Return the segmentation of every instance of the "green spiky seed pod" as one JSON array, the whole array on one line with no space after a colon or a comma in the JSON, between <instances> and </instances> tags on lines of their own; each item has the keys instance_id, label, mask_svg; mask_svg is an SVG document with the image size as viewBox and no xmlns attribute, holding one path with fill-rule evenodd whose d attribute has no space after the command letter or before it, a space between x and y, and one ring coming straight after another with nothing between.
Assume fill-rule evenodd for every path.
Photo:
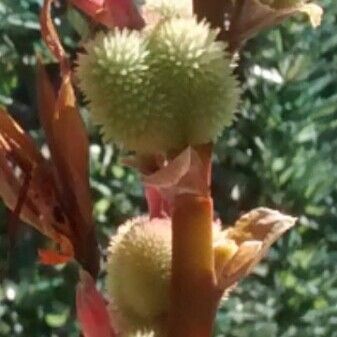
<instances>
[{"instance_id":1,"label":"green spiky seed pod","mask_svg":"<svg viewBox=\"0 0 337 337\"><path fill-rule=\"evenodd\" d=\"M146 47L146 43L138 32L125 30L121 31L117 30L106 35L102 33L98 34L95 39L85 45L86 53L79 54L77 73L80 87L87 98L94 122L101 126L103 135L106 141L112 140L122 144L133 149L138 141L140 147L147 146L142 141L148 142L148 137L151 130L148 126L148 118L151 92L149 82L147 58L149 53ZM139 138L139 134L144 136Z\"/></svg>"},{"instance_id":2,"label":"green spiky seed pod","mask_svg":"<svg viewBox=\"0 0 337 337\"><path fill-rule=\"evenodd\" d=\"M168 293L170 276L171 260L171 232L170 221L167 219L155 219L151 220L144 216L129 221L120 227L117 235L112 238L108 253L107 276L107 289L110 297L113 301L113 309L118 311L122 320L130 330L152 328L160 323L161 320L167 311L169 298Z\"/></svg>"},{"instance_id":3,"label":"green spiky seed pod","mask_svg":"<svg viewBox=\"0 0 337 337\"><path fill-rule=\"evenodd\" d=\"M143 216L128 221L119 227L117 234L112 237L108 251L106 287L111 301L111 311L118 316L119 323L128 336L140 331L149 331L157 336L163 335L169 304L169 289L171 273L172 251L172 230L170 218L161 219L155 218L150 220L148 216ZM223 248L223 239L220 224L216 221L213 225L213 241L216 253L218 264L223 264L230 257L231 247Z\"/></svg>"},{"instance_id":4,"label":"green spiky seed pod","mask_svg":"<svg viewBox=\"0 0 337 337\"><path fill-rule=\"evenodd\" d=\"M154 331L148 330L137 330L137 331L129 333L128 335L127 333L127 337L155 337L156 335Z\"/></svg>"},{"instance_id":5,"label":"green spiky seed pod","mask_svg":"<svg viewBox=\"0 0 337 337\"><path fill-rule=\"evenodd\" d=\"M149 12L155 13L162 18L171 18L175 16L178 17L187 16L191 16L192 12L192 2L188 0L147 0L145 7L145 12Z\"/></svg>"},{"instance_id":6,"label":"green spiky seed pod","mask_svg":"<svg viewBox=\"0 0 337 337\"><path fill-rule=\"evenodd\" d=\"M149 40L151 68L157 81L157 90L165 99L166 105L165 110L173 115L177 125L174 130L175 139L183 146L207 143L215 140L224 127L230 124L238 99L238 87L230 66L230 61L225 52L225 43L216 41L217 31L211 30L206 22L197 23L195 18L173 18L156 28Z\"/></svg>"},{"instance_id":7,"label":"green spiky seed pod","mask_svg":"<svg viewBox=\"0 0 337 337\"><path fill-rule=\"evenodd\" d=\"M111 140L122 145L128 149L144 153L165 152L172 150L179 150L189 145L195 145L214 141L226 125L230 123L239 96L236 81L233 77L229 59L225 52L225 44L216 40L217 32L213 30L204 22L199 23L193 18L183 18L173 17L140 33L116 30L105 35L100 34L85 46L86 53L79 56L77 72L80 86L90 104L90 108L94 122L101 126L105 140Z\"/></svg>"}]
</instances>

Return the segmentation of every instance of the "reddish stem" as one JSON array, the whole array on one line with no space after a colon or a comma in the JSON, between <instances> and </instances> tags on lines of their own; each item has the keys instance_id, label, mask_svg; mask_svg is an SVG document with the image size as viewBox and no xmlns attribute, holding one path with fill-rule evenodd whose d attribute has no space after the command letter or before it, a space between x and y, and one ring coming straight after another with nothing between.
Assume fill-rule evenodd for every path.
<instances>
[{"instance_id":1,"label":"reddish stem","mask_svg":"<svg viewBox=\"0 0 337 337\"><path fill-rule=\"evenodd\" d=\"M214 263L214 259L212 246L212 229L213 207L212 199L209 197L198 196L185 194L176 197L172 220L173 230L173 246L171 292L171 302L169 322L169 337L210 337L211 335L217 305L217 298L215 290Z\"/></svg>"}]
</instances>

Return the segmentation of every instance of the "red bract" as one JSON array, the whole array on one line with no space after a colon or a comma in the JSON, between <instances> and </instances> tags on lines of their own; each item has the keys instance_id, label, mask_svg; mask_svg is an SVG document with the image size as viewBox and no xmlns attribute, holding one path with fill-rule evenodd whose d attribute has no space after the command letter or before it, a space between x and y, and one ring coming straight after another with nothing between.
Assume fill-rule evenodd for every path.
<instances>
[{"instance_id":1,"label":"red bract","mask_svg":"<svg viewBox=\"0 0 337 337\"><path fill-rule=\"evenodd\" d=\"M150 174L143 173L143 182L145 186L146 197L148 202L150 217L159 217L163 215L171 215L174 198L178 195L187 193L188 194L207 196L209 191L210 167L210 152L212 147L211 143L206 145L193 148L189 146L177 156L165 162L160 169ZM141 170L141 167L137 167Z\"/></svg>"},{"instance_id":2,"label":"red bract","mask_svg":"<svg viewBox=\"0 0 337 337\"><path fill-rule=\"evenodd\" d=\"M86 14L91 17L97 22L106 26L110 28L115 27L123 28L126 27L132 29L141 29L144 25L144 21L139 12L136 6L132 0L71 0L72 3Z\"/></svg>"},{"instance_id":3,"label":"red bract","mask_svg":"<svg viewBox=\"0 0 337 337\"><path fill-rule=\"evenodd\" d=\"M72 257L74 253L74 248L72 242L72 232L70 224L57 197L57 185L53 175L53 169L52 164L42 157L33 141L9 115L5 110L0 109L0 197L9 209L13 210L15 216L30 224L42 233L57 243L59 249L59 253L47 251L42 251L40 257L43 262L52 263L64 262Z\"/></svg>"},{"instance_id":4,"label":"red bract","mask_svg":"<svg viewBox=\"0 0 337 337\"><path fill-rule=\"evenodd\" d=\"M51 0L45 0L41 15L41 31L45 42L60 64L62 80L59 88L55 88L40 60L37 73L38 85L38 101L40 117L50 151L50 159L45 159L39 152L33 141L8 114L5 110L0 109L0 196L8 207L12 210L15 216L30 224L57 243L59 252L49 251L40 251L40 258L42 262L50 264L65 262L74 256L80 264L94 275L98 274L98 252L94 224L92 220L92 208L88 172L88 137L77 107L75 94L71 82L71 75L69 63L52 22L50 15Z\"/></svg>"},{"instance_id":5,"label":"red bract","mask_svg":"<svg viewBox=\"0 0 337 337\"><path fill-rule=\"evenodd\" d=\"M247 40L251 38L263 30L277 25L297 13L304 13L308 16L313 27L319 26L322 18L323 12L322 8L319 5L306 1L290 2L288 6L283 6L279 8L276 8L263 2L260 0L242 0L244 1L230 2L226 3L226 14L231 22L227 35L231 52L241 48Z\"/></svg>"},{"instance_id":6,"label":"red bract","mask_svg":"<svg viewBox=\"0 0 337 337\"><path fill-rule=\"evenodd\" d=\"M15 216L30 224L57 243L60 252L40 251L40 260L46 264L63 263L75 256L79 262L95 275L98 269L96 240L95 240L91 201L88 179L88 141L83 123L77 110L74 93L68 76L63 77L61 86L59 91L55 91L43 66L39 63L38 72L39 104L41 121L44 129L51 154L51 160L45 159L39 152L31 137L16 123L4 109L0 109L0 197L9 208L14 212Z\"/></svg>"},{"instance_id":7,"label":"red bract","mask_svg":"<svg viewBox=\"0 0 337 337\"><path fill-rule=\"evenodd\" d=\"M89 274L84 271L80 271L80 281L77 287L76 298L77 316L81 326L84 337L115 337L116 333L111 325L108 311L103 297L96 288L94 281Z\"/></svg>"}]
</instances>

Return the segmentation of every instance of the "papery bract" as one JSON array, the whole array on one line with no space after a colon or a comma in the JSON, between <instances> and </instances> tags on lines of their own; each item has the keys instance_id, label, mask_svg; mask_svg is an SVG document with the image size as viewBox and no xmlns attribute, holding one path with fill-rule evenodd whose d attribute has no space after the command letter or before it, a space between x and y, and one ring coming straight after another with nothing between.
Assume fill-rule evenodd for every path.
<instances>
[{"instance_id":1,"label":"papery bract","mask_svg":"<svg viewBox=\"0 0 337 337\"><path fill-rule=\"evenodd\" d=\"M77 260L95 276L98 271L98 251L94 231L94 224L92 218L92 207L88 171L88 137L77 106L75 93L72 84L70 62L60 41L51 17L51 5L53 0L45 0L40 17L42 36L48 47L60 64L60 70L61 82L59 88L55 88L40 60L38 60L38 69L37 73L38 85L38 101L40 117L50 151L53 171L57 185L58 198L70 224L72 233L72 240Z\"/></svg>"},{"instance_id":2,"label":"papery bract","mask_svg":"<svg viewBox=\"0 0 337 337\"><path fill-rule=\"evenodd\" d=\"M63 263L75 255L79 262L95 276L98 270L98 253L92 218L92 210L88 174L88 141L85 129L77 108L75 95L71 82L71 76L69 63L51 19L50 12L52 0L45 0L41 14L41 31L47 45L60 64L62 79L60 89L54 87L40 61L38 63L38 98L40 118L45 132L51 155L50 160L46 160L39 152L33 141L4 110L0 110L0 195L8 207L19 217L59 244L60 253L43 250L39 253L41 261L48 264Z\"/></svg>"},{"instance_id":3,"label":"papery bract","mask_svg":"<svg viewBox=\"0 0 337 337\"><path fill-rule=\"evenodd\" d=\"M260 208L254 209L240 217L233 226L223 231L221 239L216 243L215 262L218 267L218 271L217 276L220 289L225 290L232 287L242 278L251 272L256 265L267 253L269 248L273 243L296 223L296 218L283 214L278 211L260 207ZM221 251L217 250L221 245L224 247L228 246L229 242L236 247L233 254L230 259L225 260L220 269L216 259L223 260Z\"/></svg>"},{"instance_id":4,"label":"papery bract","mask_svg":"<svg viewBox=\"0 0 337 337\"><path fill-rule=\"evenodd\" d=\"M233 52L238 49L249 39L261 31L279 24L288 18L298 13L305 13L308 17L313 27L317 27L321 22L323 12L322 8L318 5L306 0L275 1L271 0L244 0L242 1L234 1L231 6L227 6L227 14L230 22L229 29L227 33L231 51Z\"/></svg>"},{"instance_id":5,"label":"papery bract","mask_svg":"<svg viewBox=\"0 0 337 337\"><path fill-rule=\"evenodd\" d=\"M150 216L158 216L160 207L162 207L162 214L171 215L171 210L174 197L180 194L208 195L209 191L210 177L210 158L212 146L210 143L196 148L188 147L175 157L168 161L158 170L150 174L143 174L142 179L146 189L146 194L149 207ZM157 213L152 213L153 209Z\"/></svg>"},{"instance_id":6,"label":"papery bract","mask_svg":"<svg viewBox=\"0 0 337 337\"><path fill-rule=\"evenodd\" d=\"M81 269L80 274L80 281L77 287L76 296L76 300L77 316L81 326L84 337L115 337L117 334L111 325L111 322L104 298L97 289L94 281L90 275Z\"/></svg>"},{"instance_id":7,"label":"papery bract","mask_svg":"<svg viewBox=\"0 0 337 337\"><path fill-rule=\"evenodd\" d=\"M72 257L74 253L71 241L71 229L67 218L63 215L62 208L57 198L57 188L53 177L52 168L39 152L31 137L13 120L5 110L0 110L0 196L6 205L10 209L14 211L19 200L25 177L29 174L29 179L27 189L17 216L59 244L60 253L53 253L53 258L47 258L49 254L45 251L43 256L51 262L58 260L66 261ZM15 172L14 168L20 168L19 172Z\"/></svg>"}]
</instances>

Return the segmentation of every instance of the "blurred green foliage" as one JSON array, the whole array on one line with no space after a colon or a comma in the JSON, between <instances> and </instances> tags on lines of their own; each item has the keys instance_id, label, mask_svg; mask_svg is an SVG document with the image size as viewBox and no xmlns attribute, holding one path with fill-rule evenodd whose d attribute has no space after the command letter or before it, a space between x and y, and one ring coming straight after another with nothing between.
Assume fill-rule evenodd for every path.
<instances>
[{"instance_id":1,"label":"blurred green foliage","mask_svg":"<svg viewBox=\"0 0 337 337\"><path fill-rule=\"evenodd\" d=\"M292 337L337 336L337 169L337 139L336 135L337 107L337 37L335 33L337 13L337 2L325 0L326 12L322 26L317 30L313 30L307 25L303 25L301 16L277 28L260 35L248 44L242 59L240 76L246 80L241 113L236 123L218 143L215 161L215 202L222 218L231 223L240 211L259 205L266 205L280 209L299 217L298 227L276 244L268 259L257 268L255 275L244 281L225 304L219 315L216 335L231 337Z\"/></svg>"},{"instance_id":2,"label":"blurred green foliage","mask_svg":"<svg viewBox=\"0 0 337 337\"><path fill-rule=\"evenodd\" d=\"M322 26L315 31L299 16L277 28L262 34L249 42L243 53L238 73L245 86L240 112L234 125L224 133L215 149L213 191L217 211L225 224L231 224L241 213L259 205L278 208L299 217L299 225L275 245L268 257L247 280L243 281L224 304L218 315L215 336L238 337L337 337L337 172L335 168L337 163L337 37L336 33L337 3L333 0L324 0L326 14ZM36 253L37 248L49 244L38 233L24 225L7 229L8 212L0 204L0 337L10 336L49 337L76 336L77 332L73 309L74 291L77 279L76 264L53 268L38 265ZM38 20L39 0L0 0L0 102L9 105L10 112L42 143L36 116L34 77L35 53L51 60L40 39ZM101 144L96 131L91 128L91 182L95 203L94 212L99 240L103 248L107 245L109 237L116 226L130 216L145 211L145 206L137 175L131 170L118 163L118 152L115 148ZM68 50L74 55L77 36L69 25L60 25L60 29ZM64 22L69 13L62 0L56 12L60 23ZM81 30L81 19L77 16L74 29Z\"/></svg>"}]
</instances>

